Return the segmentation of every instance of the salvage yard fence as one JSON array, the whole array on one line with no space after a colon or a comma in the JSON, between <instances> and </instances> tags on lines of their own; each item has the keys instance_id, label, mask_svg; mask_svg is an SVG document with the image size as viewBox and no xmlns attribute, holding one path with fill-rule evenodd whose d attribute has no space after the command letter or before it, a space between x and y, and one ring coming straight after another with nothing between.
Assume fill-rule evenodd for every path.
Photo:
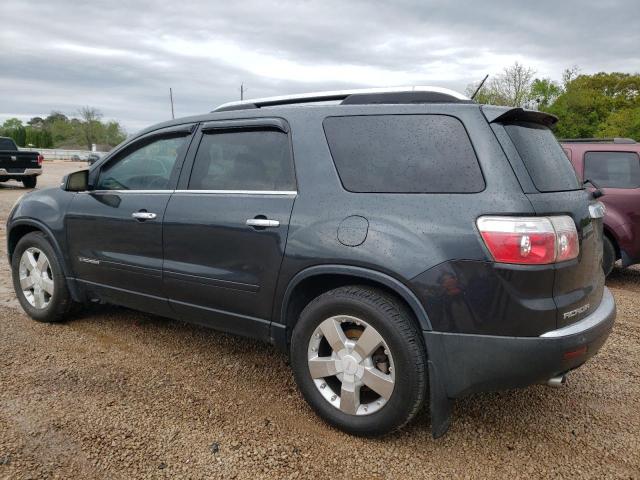
<instances>
[{"instance_id":1,"label":"salvage yard fence","mask_svg":"<svg viewBox=\"0 0 640 480\"><path fill-rule=\"evenodd\" d=\"M57 149L29 148L25 147L19 149L22 151L36 151L43 155L45 161L55 160L70 161L79 159L86 161L90 154L97 154L101 156L105 155L108 152L93 152L89 150L79 150Z\"/></svg>"}]
</instances>

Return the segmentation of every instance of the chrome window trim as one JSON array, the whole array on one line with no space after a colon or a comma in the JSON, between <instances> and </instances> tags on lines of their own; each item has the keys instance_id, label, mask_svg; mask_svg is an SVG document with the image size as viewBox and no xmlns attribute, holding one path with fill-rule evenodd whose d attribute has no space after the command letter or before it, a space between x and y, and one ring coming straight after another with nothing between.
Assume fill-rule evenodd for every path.
<instances>
[{"instance_id":1,"label":"chrome window trim","mask_svg":"<svg viewBox=\"0 0 640 480\"><path fill-rule=\"evenodd\" d=\"M293 196L297 195L298 191L285 191L275 190L271 191L259 190L191 190L187 189L185 190L175 190L175 193L186 194L221 194L244 195L278 195Z\"/></svg>"},{"instance_id":2,"label":"chrome window trim","mask_svg":"<svg viewBox=\"0 0 640 480\"><path fill-rule=\"evenodd\" d=\"M91 190L83 192L79 192L77 193L98 194L173 194L174 190L117 190L106 190L103 189L99 190Z\"/></svg>"},{"instance_id":3,"label":"chrome window trim","mask_svg":"<svg viewBox=\"0 0 640 480\"><path fill-rule=\"evenodd\" d=\"M95 194L221 194L244 195L269 195L294 196L299 193L296 191L285 191L275 190L271 191L255 190L198 190L180 189L178 190L93 190L76 193Z\"/></svg>"}]
</instances>

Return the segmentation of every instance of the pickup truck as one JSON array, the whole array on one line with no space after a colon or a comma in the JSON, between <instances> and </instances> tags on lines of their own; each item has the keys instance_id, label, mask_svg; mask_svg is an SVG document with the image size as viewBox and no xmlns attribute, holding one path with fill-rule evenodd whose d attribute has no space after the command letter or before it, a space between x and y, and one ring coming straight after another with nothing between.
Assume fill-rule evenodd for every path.
<instances>
[{"instance_id":1,"label":"pickup truck","mask_svg":"<svg viewBox=\"0 0 640 480\"><path fill-rule=\"evenodd\" d=\"M37 181L37 176L41 175L42 169L43 156L37 152L23 151L19 150L13 139L5 137L0 137L0 182L11 180L21 181L25 188L35 188Z\"/></svg>"}]
</instances>

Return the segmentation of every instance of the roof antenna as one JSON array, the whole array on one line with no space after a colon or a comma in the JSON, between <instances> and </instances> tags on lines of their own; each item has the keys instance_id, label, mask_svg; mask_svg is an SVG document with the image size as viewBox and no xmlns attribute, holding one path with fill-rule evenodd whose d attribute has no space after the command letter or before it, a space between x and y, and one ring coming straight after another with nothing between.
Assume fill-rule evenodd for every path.
<instances>
[{"instance_id":1,"label":"roof antenna","mask_svg":"<svg viewBox=\"0 0 640 480\"><path fill-rule=\"evenodd\" d=\"M471 97L471 100L473 100L476 96L484 84L487 79L489 75L488 73L481 82Z\"/></svg>"}]
</instances>

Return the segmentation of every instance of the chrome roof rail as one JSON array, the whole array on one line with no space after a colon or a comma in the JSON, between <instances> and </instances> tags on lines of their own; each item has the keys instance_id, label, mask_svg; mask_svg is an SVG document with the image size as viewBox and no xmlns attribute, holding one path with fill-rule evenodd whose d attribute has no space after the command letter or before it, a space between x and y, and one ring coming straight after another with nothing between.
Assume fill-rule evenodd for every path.
<instances>
[{"instance_id":1,"label":"chrome roof rail","mask_svg":"<svg viewBox=\"0 0 640 480\"><path fill-rule=\"evenodd\" d=\"M397 94L416 93L432 93L452 97L452 101L471 101L468 97L450 89L440 87L424 86L405 86L401 87L388 87L344 90L307 93L244 100L225 103L217 107L214 111L235 110L266 107L273 106L332 101L342 101L353 95Z\"/></svg>"}]
</instances>

